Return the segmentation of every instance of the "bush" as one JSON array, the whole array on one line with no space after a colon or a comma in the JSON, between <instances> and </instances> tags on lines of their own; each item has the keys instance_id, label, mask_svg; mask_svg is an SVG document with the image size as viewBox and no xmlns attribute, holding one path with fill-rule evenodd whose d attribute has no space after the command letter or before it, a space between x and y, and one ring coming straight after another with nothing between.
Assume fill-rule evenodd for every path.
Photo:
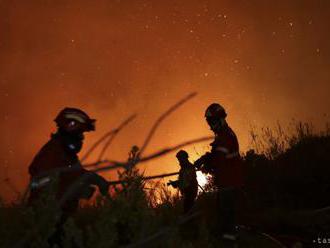
<instances>
[{"instance_id":1,"label":"bush","mask_svg":"<svg viewBox=\"0 0 330 248\"><path fill-rule=\"evenodd\" d=\"M182 225L177 225L182 215L182 202L178 193L173 193L163 184L159 182L146 183L139 171L132 166L118 174L123 183L114 189L109 198L98 197L93 204L82 207L74 217L68 219L63 229L64 234L63 247L117 247L136 243L154 236L158 238L148 240L147 244L151 247L224 247L219 242L216 231L216 221L217 209L215 203L215 193L211 178L204 192L200 194L194 209L202 214L198 217ZM287 135L279 125L275 132L267 128L261 130L261 134L252 133L252 141L255 150L248 151L243 158L247 172L247 180L244 199L249 203L245 206L240 204L240 210L245 213L266 213L273 224L285 219L285 214L297 209L313 209L330 205L330 199L326 196L330 189L330 158L328 154L330 147L330 132L328 127L323 133L315 133L309 124L298 124L293 134ZM11 247L28 234L30 235L29 247L47 247L47 239L54 231L60 213L55 208L55 200L48 195L31 208L21 204L6 205L0 200L0 247ZM272 248L269 241L262 240L259 236L250 233L245 235L243 247L261 247L261 242L265 242ZM257 217L252 217L247 224L251 224L258 221Z\"/></svg>"},{"instance_id":2,"label":"bush","mask_svg":"<svg viewBox=\"0 0 330 248\"><path fill-rule=\"evenodd\" d=\"M326 195L330 188L330 156L327 155L330 150L330 135L328 127L324 132L316 133L310 124L297 123L295 132L290 135L284 134L283 129L279 127L276 135L268 129L263 129L259 141L257 135L253 133L253 141L259 151L262 146L263 152L256 153L252 150L248 151L245 156L245 162L248 173L247 186L251 197L258 206L267 207L273 206L294 209L320 208L330 205L330 200Z\"/></svg>"}]
</instances>

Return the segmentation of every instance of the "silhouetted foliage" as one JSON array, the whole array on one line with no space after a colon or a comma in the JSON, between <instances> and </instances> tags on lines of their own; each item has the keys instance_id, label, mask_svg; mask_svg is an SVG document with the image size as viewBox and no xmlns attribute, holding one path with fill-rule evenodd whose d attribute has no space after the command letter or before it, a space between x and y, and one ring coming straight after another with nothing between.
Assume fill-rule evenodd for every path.
<instances>
[{"instance_id":1,"label":"silhouetted foliage","mask_svg":"<svg viewBox=\"0 0 330 248\"><path fill-rule=\"evenodd\" d=\"M118 174L120 183L113 187L109 197L97 197L93 205L88 205L81 208L76 215L69 218L64 227L63 247L223 247L217 236L216 219L215 189L211 179L198 198L191 215L182 216L182 201L177 193L171 191L161 182L147 182L136 166L139 161L139 148L133 147L126 165ZM329 209L315 211L313 210L330 206L330 199L326 196L330 189L330 155L330 135L329 128L321 133L314 132L310 125L298 123L295 133L288 135L279 126L277 134L270 129L263 129L258 137L254 131L253 136L254 149L245 154L244 159L247 175L246 185L241 197L240 212L241 223L277 234L281 234L314 235L320 231L326 232L330 229L323 223L329 219ZM31 237L27 243L29 247L47 247L47 239L55 231L55 224L60 215L51 194L47 194L33 206L28 207L21 202L8 205L0 201L0 247L13 247L27 232L31 232ZM280 247L258 232L242 231L241 247Z\"/></svg>"},{"instance_id":2,"label":"silhouetted foliage","mask_svg":"<svg viewBox=\"0 0 330 248\"><path fill-rule=\"evenodd\" d=\"M316 133L312 131L312 126L308 124L298 123L296 126L296 131L290 136L285 136L281 130L280 136L276 137L269 129L264 129L264 137L268 138L268 147L265 147L265 153L255 153L253 149L247 152L245 158L245 162L248 174L247 189L251 195L254 195L255 201L264 207L282 207L292 209L306 209L321 208L330 205L330 199L326 196L330 189L330 156L328 155L330 150L330 138L329 129L321 133Z\"/></svg>"}]
</instances>

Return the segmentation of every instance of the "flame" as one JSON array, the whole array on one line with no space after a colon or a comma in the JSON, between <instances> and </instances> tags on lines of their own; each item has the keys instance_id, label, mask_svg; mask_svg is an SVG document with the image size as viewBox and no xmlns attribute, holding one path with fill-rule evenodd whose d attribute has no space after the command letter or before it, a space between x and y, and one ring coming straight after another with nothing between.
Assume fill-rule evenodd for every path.
<instances>
[{"instance_id":1,"label":"flame","mask_svg":"<svg viewBox=\"0 0 330 248\"><path fill-rule=\"evenodd\" d=\"M200 171L198 171L196 172L198 184L202 187L204 187L207 183L207 176Z\"/></svg>"}]
</instances>

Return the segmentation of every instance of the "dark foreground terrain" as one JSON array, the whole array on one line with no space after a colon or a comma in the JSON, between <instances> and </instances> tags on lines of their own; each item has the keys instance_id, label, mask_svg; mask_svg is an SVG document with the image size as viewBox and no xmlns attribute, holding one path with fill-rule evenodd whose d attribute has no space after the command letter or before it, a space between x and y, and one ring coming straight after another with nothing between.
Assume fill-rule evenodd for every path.
<instances>
[{"instance_id":1,"label":"dark foreground terrain","mask_svg":"<svg viewBox=\"0 0 330 248\"><path fill-rule=\"evenodd\" d=\"M330 237L330 155L330 128L320 133L314 132L309 125L297 124L294 132L289 135L284 134L280 127L276 130L264 129L257 134L253 131L252 138L254 149L244 154L245 167L248 175L246 187L241 192L238 212L240 237L237 247L330 247L330 243L324 244ZM145 182L137 169L132 169L119 176L125 183L111 189L111 198L97 198L93 204L81 208L76 215L68 219L64 227L63 247L234 247L220 240L217 233L215 198L211 181L200 195L192 212L188 215L182 216L182 203L178 194L173 194L160 182ZM47 247L47 239L54 229L58 212L55 208L54 200L50 197L35 207L28 207L22 203L20 199L10 205L2 203L0 210L0 247L43 247Z\"/></svg>"}]
</instances>

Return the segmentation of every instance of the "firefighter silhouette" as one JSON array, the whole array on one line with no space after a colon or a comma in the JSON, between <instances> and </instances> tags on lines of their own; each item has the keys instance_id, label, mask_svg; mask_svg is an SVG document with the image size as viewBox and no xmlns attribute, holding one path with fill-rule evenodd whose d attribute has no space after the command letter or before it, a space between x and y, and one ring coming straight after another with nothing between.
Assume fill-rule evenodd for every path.
<instances>
[{"instance_id":1,"label":"firefighter silhouette","mask_svg":"<svg viewBox=\"0 0 330 248\"><path fill-rule=\"evenodd\" d=\"M194 166L189 160L189 157L187 152L183 150L180 150L177 154L176 156L179 162L180 166L179 176L178 180L174 181L171 181L167 184L179 189L181 194L183 198L184 208L184 213L186 213L193 207L195 199L197 195L198 191L198 184L197 180L196 173Z\"/></svg>"},{"instance_id":2,"label":"firefighter silhouette","mask_svg":"<svg viewBox=\"0 0 330 248\"><path fill-rule=\"evenodd\" d=\"M232 239L236 239L235 228L235 213L238 189L243 186L244 178L241 158L239 152L239 144L236 135L226 122L226 110L219 104L213 103L206 109L205 116L207 122L215 136L214 141L210 144L211 150L198 159L194 164L196 168L201 170L202 172L212 174L217 190L217 205L219 216L218 220L219 232L223 238Z\"/></svg>"},{"instance_id":3,"label":"firefighter silhouette","mask_svg":"<svg viewBox=\"0 0 330 248\"><path fill-rule=\"evenodd\" d=\"M104 196L108 193L108 182L103 178L95 173L85 170L81 165L77 155L82 148L84 137L84 132L95 131L95 120L90 118L86 113L79 109L73 108L64 108L57 116L55 120L57 127L57 132L51 135L50 139L41 149L34 158L29 167L29 173L31 177L29 203L32 204L38 200L43 194L47 193L50 186L55 179L54 175L57 175L57 183L54 192L54 197L58 202L69 189L71 185L77 181L82 176L88 174L88 180L80 185L80 188L67 199L61 207L62 213L60 222L58 224L58 231L67 218L77 210L79 204L79 200L83 198L87 199L93 195L96 185Z\"/></svg>"}]
</instances>

